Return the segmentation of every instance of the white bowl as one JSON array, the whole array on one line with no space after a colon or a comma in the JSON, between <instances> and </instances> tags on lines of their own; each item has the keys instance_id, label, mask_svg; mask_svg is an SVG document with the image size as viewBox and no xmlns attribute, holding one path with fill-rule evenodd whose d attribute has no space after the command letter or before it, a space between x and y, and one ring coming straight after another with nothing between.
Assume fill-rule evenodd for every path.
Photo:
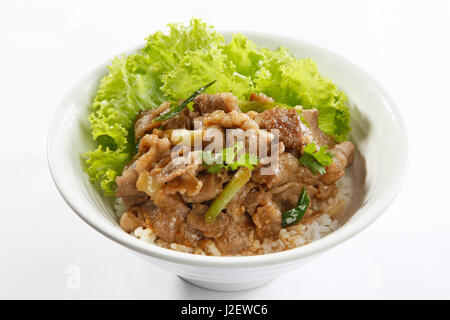
<instances>
[{"instance_id":1,"label":"white bowl","mask_svg":"<svg viewBox=\"0 0 450 320\"><path fill-rule=\"evenodd\" d=\"M242 32L259 45L273 49L279 46L285 46L297 57L311 57L316 61L322 74L332 79L348 96L351 108L351 136L362 156L349 170L359 195L354 197L353 205L346 216L342 218L342 224L337 230L325 237L310 244L294 249L266 255L243 257L220 257L202 256L173 251L149 244L130 236L120 229L113 210L112 200L104 197L98 189L90 183L82 168L82 154L94 147L90 136L88 118L90 103L97 89L98 81L107 73L106 62L91 71L73 86L60 104L50 126L48 145L48 161L55 184L68 205L87 223L102 234L137 253L142 257L164 268L201 287L218 290L242 290L259 286L273 279L279 275L308 261L315 256L354 236L365 228L383 213L399 191L406 172L408 149L407 135L403 121L391 98L373 78L352 63L330 51L302 41L281 36L256 32ZM222 32L229 39L232 32Z\"/></svg>"}]
</instances>

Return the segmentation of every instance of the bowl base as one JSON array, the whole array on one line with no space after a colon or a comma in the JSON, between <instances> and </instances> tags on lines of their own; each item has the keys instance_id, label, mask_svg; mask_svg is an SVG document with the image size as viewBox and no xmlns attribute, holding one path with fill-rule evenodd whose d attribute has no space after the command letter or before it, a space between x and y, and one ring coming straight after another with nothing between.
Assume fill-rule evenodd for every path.
<instances>
[{"instance_id":1,"label":"bowl base","mask_svg":"<svg viewBox=\"0 0 450 320\"><path fill-rule=\"evenodd\" d=\"M193 279L182 276L177 276L181 279L195 286L205 289L216 291L220 291L229 292L249 290L263 286L274 280L275 278L266 279L262 280L247 282L230 283L224 282L205 281L203 280Z\"/></svg>"}]
</instances>

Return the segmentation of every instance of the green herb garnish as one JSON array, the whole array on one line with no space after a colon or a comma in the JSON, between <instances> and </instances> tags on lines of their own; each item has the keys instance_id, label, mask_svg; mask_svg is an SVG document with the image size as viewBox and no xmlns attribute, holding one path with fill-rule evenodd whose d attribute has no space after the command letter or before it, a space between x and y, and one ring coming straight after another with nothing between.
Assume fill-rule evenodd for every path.
<instances>
[{"instance_id":1,"label":"green herb garnish","mask_svg":"<svg viewBox=\"0 0 450 320\"><path fill-rule=\"evenodd\" d=\"M322 146L318 150L315 143L309 143L304 149L304 153L299 159L299 164L309 167L309 168L315 176L317 173L322 174L326 173L325 167L329 165L333 162L334 155L330 152L328 152L328 146Z\"/></svg>"},{"instance_id":2,"label":"green herb garnish","mask_svg":"<svg viewBox=\"0 0 450 320\"><path fill-rule=\"evenodd\" d=\"M164 121L169 119L181 112L194 98L204 91L209 87L214 84L217 80L215 80L211 82L195 91L191 96L176 106L172 108L166 113L153 119L153 122L160 121Z\"/></svg>"},{"instance_id":3,"label":"green herb garnish","mask_svg":"<svg viewBox=\"0 0 450 320\"><path fill-rule=\"evenodd\" d=\"M220 153L214 154L210 151L203 151L203 165L207 167L207 171L211 173L218 173L223 168L234 171L241 167L246 167L252 171L258 163L258 159L254 154L243 153L239 154L244 147L243 142L236 142L233 146L223 149Z\"/></svg>"},{"instance_id":4,"label":"green herb garnish","mask_svg":"<svg viewBox=\"0 0 450 320\"><path fill-rule=\"evenodd\" d=\"M295 223L299 222L306 212L308 207L310 203L310 199L306 191L306 188L303 188L300 194L299 200L297 206L287 211L283 212L282 217L282 227L284 228L289 226Z\"/></svg>"},{"instance_id":5,"label":"green herb garnish","mask_svg":"<svg viewBox=\"0 0 450 320\"><path fill-rule=\"evenodd\" d=\"M251 176L251 171L246 167L241 167L234 175L228 183L223 190L215 199L212 203L205 215L205 223L209 224L213 223L222 210L226 207L227 204L234 196L249 180Z\"/></svg>"}]
</instances>

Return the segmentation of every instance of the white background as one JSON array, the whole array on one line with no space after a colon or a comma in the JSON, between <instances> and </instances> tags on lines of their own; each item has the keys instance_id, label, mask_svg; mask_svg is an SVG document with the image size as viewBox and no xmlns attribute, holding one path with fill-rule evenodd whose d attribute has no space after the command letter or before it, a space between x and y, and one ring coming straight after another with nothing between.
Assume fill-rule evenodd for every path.
<instances>
[{"instance_id":1,"label":"white background","mask_svg":"<svg viewBox=\"0 0 450 320\"><path fill-rule=\"evenodd\" d=\"M3 206L0 223L0 298L156 298L160 299L209 298L255 299L366 298L450 298L450 190L449 186L450 78L450 1L230 1L160 1L123 2L103 1L3 1L0 5L0 155L0 196ZM380 219L359 235L300 268L259 289L237 293L219 293L196 288L180 280L175 276L144 261L90 228L73 213L58 194L51 180L47 166L45 150L48 124L59 100L75 81L94 66L119 53L142 42L146 35L174 21L187 21L192 17L199 17L221 29L240 29L266 31L300 38L328 48L348 58L374 75L393 97L404 115L409 132L411 150L409 173L404 187L395 201ZM80 287L67 286L69 271L80 272Z\"/></svg>"}]
</instances>

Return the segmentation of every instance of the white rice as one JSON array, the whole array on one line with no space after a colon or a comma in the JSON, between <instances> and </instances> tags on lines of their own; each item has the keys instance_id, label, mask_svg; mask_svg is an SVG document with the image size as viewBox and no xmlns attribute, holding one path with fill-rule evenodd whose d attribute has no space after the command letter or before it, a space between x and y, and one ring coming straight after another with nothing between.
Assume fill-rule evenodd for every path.
<instances>
[{"instance_id":1,"label":"white rice","mask_svg":"<svg viewBox=\"0 0 450 320\"><path fill-rule=\"evenodd\" d=\"M326 213L320 215L304 224L297 224L281 230L279 234L279 239L275 240L270 240L266 239L262 242L257 238L252 230L250 237L252 244L250 250L240 255L254 255L271 253L294 248L313 242L325 236L338 228L339 222L334 217L345 210L351 196L351 181L349 177L345 176L337 182L338 192L335 198L331 198L319 204L315 204L315 209ZM131 233L135 237L146 242L177 251L202 255L222 256L221 253L212 240L207 240L201 248L193 248L179 244L173 243L170 244L157 237L151 228L145 228L139 227ZM122 203L117 202L116 209L119 216L126 210Z\"/></svg>"}]
</instances>

